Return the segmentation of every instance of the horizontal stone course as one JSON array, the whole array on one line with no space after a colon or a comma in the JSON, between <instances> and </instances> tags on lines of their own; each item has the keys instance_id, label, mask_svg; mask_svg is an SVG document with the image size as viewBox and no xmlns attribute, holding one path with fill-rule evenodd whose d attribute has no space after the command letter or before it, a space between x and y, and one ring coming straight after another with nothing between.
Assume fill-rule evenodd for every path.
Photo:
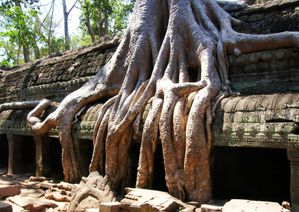
<instances>
[{"instance_id":1,"label":"horizontal stone course","mask_svg":"<svg viewBox=\"0 0 299 212\"><path fill-rule=\"evenodd\" d=\"M111 56L111 51L114 51L119 42L118 38L90 47L72 52L69 52L54 58L46 58L35 62L31 64L26 64L19 68L8 71L1 71L2 74L0 86L0 102L15 101L27 99L53 98L54 94L61 93L55 100L60 100L68 93L78 88L99 70L99 68L103 66ZM63 90L59 91L60 86ZM73 83L69 83L70 80Z\"/></svg>"},{"instance_id":2,"label":"horizontal stone course","mask_svg":"<svg viewBox=\"0 0 299 212\"><path fill-rule=\"evenodd\" d=\"M237 30L246 33L264 34L285 31L299 31L299 9L298 11L299 1L297 0L275 0L273 1L269 1L263 4L253 5L249 7L239 11L233 13L232 15L237 18L244 22L234 28Z\"/></svg>"}]
</instances>

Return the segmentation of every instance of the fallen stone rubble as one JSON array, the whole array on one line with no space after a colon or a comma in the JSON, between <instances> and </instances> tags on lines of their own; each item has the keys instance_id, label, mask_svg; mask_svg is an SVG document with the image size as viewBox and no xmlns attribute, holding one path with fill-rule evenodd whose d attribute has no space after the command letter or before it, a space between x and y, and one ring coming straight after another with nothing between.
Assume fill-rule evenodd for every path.
<instances>
[{"instance_id":1,"label":"fallen stone rubble","mask_svg":"<svg viewBox=\"0 0 299 212\"><path fill-rule=\"evenodd\" d=\"M208 212L235 212L242 211L247 212L251 211L262 212L291 212L289 203L284 201L282 205L277 203L271 202L234 199L228 202L221 201L219 202L211 202L208 204L203 204L199 209L195 203L185 203L173 197L166 192L152 190L132 188L126 188L127 194L120 201L97 203L91 196L80 203L80 207L75 211L84 211L119 212L124 211L137 212L148 211L146 212L159 211L185 211ZM0 212L24 211L33 212L48 211L50 212L67 211L74 191L79 188L78 184L72 184L64 182L58 182L54 180L43 177L35 177L28 175L17 175L9 176L5 174L0 174Z\"/></svg>"},{"instance_id":2,"label":"fallen stone rubble","mask_svg":"<svg viewBox=\"0 0 299 212\"><path fill-rule=\"evenodd\" d=\"M71 198L71 191L75 186L77 184L71 184L64 182L57 182L51 179L48 179L44 177L37 177L21 176L17 175L9 176L1 173L0 178L0 211L6 212L15 211L27 211L31 212L40 211L67 211L68 206Z\"/></svg>"}]
</instances>

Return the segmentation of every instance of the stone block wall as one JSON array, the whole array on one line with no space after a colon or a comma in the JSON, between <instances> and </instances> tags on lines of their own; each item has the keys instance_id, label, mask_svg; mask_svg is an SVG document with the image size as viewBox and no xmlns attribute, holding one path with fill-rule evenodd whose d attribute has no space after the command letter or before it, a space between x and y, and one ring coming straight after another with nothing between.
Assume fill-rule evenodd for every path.
<instances>
[{"instance_id":1,"label":"stone block wall","mask_svg":"<svg viewBox=\"0 0 299 212\"><path fill-rule=\"evenodd\" d=\"M118 38L104 42L95 46L77 50L72 52L67 52L62 55L42 59L8 71L1 71L0 86L0 103L5 102L28 100L34 100L46 98L50 99L53 101L60 101L67 94L77 89L84 83L88 81L90 77L96 74L104 64L106 64L111 57L115 49L119 42Z\"/></svg>"},{"instance_id":2,"label":"stone block wall","mask_svg":"<svg viewBox=\"0 0 299 212\"><path fill-rule=\"evenodd\" d=\"M233 91L239 92L243 95L262 94L294 92L299 92L299 49L293 48L289 48L287 49L282 49L266 51L239 55L241 56L230 55L229 58L230 67L229 72L229 77L231 81Z\"/></svg>"},{"instance_id":3,"label":"stone block wall","mask_svg":"<svg viewBox=\"0 0 299 212\"><path fill-rule=\"evenodd\" d=\"M252 34L264 34L280 32L285 31L299 31L299 0L276 0L274 1L268 1L263 4L253 5L240 11L234 12L232 15L237 18L244 22L238 26L234 26L237 31Z\"/></svg>"}]
</instances>

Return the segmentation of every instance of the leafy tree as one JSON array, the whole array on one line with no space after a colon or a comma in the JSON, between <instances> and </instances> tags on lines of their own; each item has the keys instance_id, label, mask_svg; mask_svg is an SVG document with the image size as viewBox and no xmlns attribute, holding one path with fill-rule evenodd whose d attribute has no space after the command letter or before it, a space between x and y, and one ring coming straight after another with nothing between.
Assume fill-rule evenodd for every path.
<instances>
[{"instance_id":1,"label":"leafy tree","mask_svg":"<svg viewBox=\"0 0 299 212\"><path fill-rule=\"evenodd\" d=\"M72 36L71 43L71 47L72 49L76 49L84 46L88 46L88 45L92 44L92 41L90 36L86 34L82 33L84 34L78 35L76 35Z\"/></svg>"},{"instance_id":2,"label":"leafy tree","mask_svg":"<svg viewBox=\"0 0 299 212\"><path fill-rule=\"evenodd\" d=\"M15 6L16 2L19 2L19 4L22 4L26 6L31 6L40 1L38 0L2 0L0 4L0 7L5 8L9 8Z\"/></svg>"},{"instance_id":3,"label":"leafy tree","mask_svg":"<svg viewBox=\"0 0 299 212\"><path fill-rule=\"evenodd\" d=\"M82 11L80 19L82 24L81 28L88 32L91 38L92 42L94 42L100 37L109 34L115 34L120 32L126 27L129 13L132 11L133 5L132 1L110 0L80 0L81 9Z\"/></svg>"},{"instance_id":4,"label":"leafy tree","mask_svg":"<svg viewBox=\"0 0 299 212\"><path fill-rule=\"evenodd\" d=\"M41 48L42 48L42 54L43 56L57 52L61 52L65 50L65 39L61 37L57 37L55 36L55 32L60 24L54 19L55 1L56 0L52 0L51 5L47 13L44 17L41 23L40 28L41 32L44 36L45 37L44 44Z\"/></svg>"},{"instance_id":5,"label":"leafy tree","mask_svg":"<svg viewBox=\"0 0 299 212\"><path fill-rule=\"evenodd\" d=\"M1 39L0 42L0 50L1 48L0 54L0 58L2 58L2 60L0 62L0 66L12 66L16 64L17 58L17 52L13 45L11 45L10 41L6 39ZM0 37L2 37L2 33L0 31Z\"/></svg>"},{"instance_id":6,"label":"leafy tree","mask_svg":"<svg viewBox=\"0 0 299 212\"><path fill-rule=\"evenodd\" d=\"M37 27L38 19L38 12L36 8L30 6L31 1L26 6L23 10L21 3L26 1L22 1L16 0L12 2L8 1L2 3L0 9L0 14L2 21L0 25L2 29L1 36L2 43L7 42L17 47L17 59L13 63L20 64L20 53L21 47L23 50L23 58L25 62L30 62L30 48L33 48L37 59L39 57L38 48L38 40L42 39L43 35L38 31L36 31Z\"/></svg>"},{"instance_id":7,"label":"leafy tree","mask_svg":"<svg viewBox=\"0 0 299 212\"><path fill-rule=\"evenodd\" d=\"M116 34L120 33L127 27L128 23L129 16L133 9L133 2L135 1L129 1L125 2L120 0L114 0L112 4L113 11L111 15L111 19L112 19L110 24L111 26L111 32L112 34Z\"/></svg>"}]
</instances>

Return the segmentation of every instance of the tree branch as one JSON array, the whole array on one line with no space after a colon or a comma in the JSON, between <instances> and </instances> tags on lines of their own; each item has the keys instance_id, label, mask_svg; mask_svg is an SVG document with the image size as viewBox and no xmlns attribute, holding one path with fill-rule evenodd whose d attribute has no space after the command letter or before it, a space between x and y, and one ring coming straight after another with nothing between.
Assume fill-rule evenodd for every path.
<instances>
[{"instance_id":1,"label":"tree branch","mask_svg":"<svg viewBox=\"0 0 299 212\"><path fill-rule=\"evenodd\" d=\"M70 13L74 8L78 1L78 0L75 1L75 2L67 13L69 16Z\"/></svg>"}]
</instances>

